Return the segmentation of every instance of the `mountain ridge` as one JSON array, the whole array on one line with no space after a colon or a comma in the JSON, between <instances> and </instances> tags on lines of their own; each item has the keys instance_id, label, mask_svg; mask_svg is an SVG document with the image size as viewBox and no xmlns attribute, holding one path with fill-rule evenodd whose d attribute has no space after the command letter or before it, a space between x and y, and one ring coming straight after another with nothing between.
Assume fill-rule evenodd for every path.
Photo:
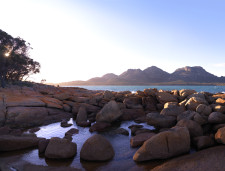
<instances>
[{"instance_id":1,"label":"mountain ridge","mask_svg":"<svg viewBox=\"0 0 225 171\"><path fill-rule=\"evenodd\" d=\"M171 74L155 66L151 66L143 70L139 69L129 69L118 75L111 73L106 74L101 77L95 77L90 79L86 81L72 81L68 82L60 83L57 85L64 86L87 85L203 85L201 84L210 85L225 84L225 77L218 77L206 71L203 67L199 66L192 66L194 67L187 66L180 68L177 69L172 73Z\"/></svg>"}]
</instances>

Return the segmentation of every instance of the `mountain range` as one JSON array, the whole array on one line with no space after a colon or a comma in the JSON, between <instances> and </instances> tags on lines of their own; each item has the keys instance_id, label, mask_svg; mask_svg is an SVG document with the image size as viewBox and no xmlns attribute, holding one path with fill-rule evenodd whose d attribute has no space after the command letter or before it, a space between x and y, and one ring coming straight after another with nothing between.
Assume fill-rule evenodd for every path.
<instances>
[{"instance_id":1,"label":"mountain range","mask_svg":"<svg viewBox=\"0 0 225 171\"><path fill-rule=\"evenodd\" d=\"M143 70L139 69L129 69L121 74L120 75L116 75L112 73L109 73L102 76L103 77L98 77L92 78L86 81L73 81L69 82L59 83L60 86L65 86L86 85L199 85L203 84L208 85L213 85L224 84L225 82L225 77L218 77L208 72L203 68L199 66L190 67L188 66L181 68L176 69L173 73L169 73L155 66L151 66Z\"/></svg>"}]
</instances>

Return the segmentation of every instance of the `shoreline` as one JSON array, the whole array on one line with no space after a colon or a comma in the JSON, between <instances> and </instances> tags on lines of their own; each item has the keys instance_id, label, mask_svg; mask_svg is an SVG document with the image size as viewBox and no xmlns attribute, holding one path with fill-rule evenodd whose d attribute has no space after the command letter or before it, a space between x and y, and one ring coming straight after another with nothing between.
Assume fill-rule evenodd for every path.
<instances>
[{"instance_id":1,"label":"shoreline","mask_svg":"<svg viewBox=\"0 0 225 171\"><path fill-rule=\"evenodd\" d=\"M193 148L198 151L205 149L208 155L208 148L213 147L217 150L216 146L225 144L224 140L220 135L225 134L225 103L225 94L216 94L205 92L197 92L194 90L175 90L167 91L155 89L147 89L133 93L126 91L117 92L100 90L93 91L77 87L57 87L41 85L37 85L33 87L22 87L14 86L4 89L0 89L0 125L0 142L3 146L0 150L6 150L4 146L10 149L7 144L4 144L4 138L13 143L15 141L27 141L23 130L44 125L48 125L52 123L61 122L61 127L76 128L78 132L58 139L58 141L75 144L79 142L74 137L75 135L81 138L80 131L85 129L89 136L99 135L109 137L113 135L119 135L126 139L126 148L134 148L135 154L129 152L129 157L126 162L133 162L132 167L141 169L138 165L139 161L155 161L159 159L163 160L181 156L187 153ZM137 123L121 128L120 124L126 121L131 121ZM104 167L107 168L118 159L113 157L107 160L109 164ZM32 134L28 137L37 143L41 140ZM154 130L140 126L143 123L155 128ZM154 147L154 153L145 149L149 145ZM84 146L85 142L81 141L79 145L79 149ZM72 124L67 120L71 119L77 124ZM143 167L149 168L150 164L143 164ZM75 159L80 155L73 153ZM48 141L57 141L51 137ZM181 146L177 148L177 140ZM40 146L35 143L35 148ZM67 148L68 144L62 148ZM117 148L112 149L117 152ZM119 145L112 144L114 147ZM47 154L44 152L45 159ZM114 143L112 140L108 143ZM162 165L168 162L166 160ZM76 152L81 154L81 151ZM134 160L137 164L133 163Z\"/></svg>"}]
</instances>

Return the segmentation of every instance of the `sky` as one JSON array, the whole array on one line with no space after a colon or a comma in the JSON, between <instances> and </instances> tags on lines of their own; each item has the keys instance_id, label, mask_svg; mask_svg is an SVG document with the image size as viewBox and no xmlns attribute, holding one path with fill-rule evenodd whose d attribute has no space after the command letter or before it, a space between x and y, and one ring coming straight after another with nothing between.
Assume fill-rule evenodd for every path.
<instances>
[{"instance_id":1,"label":"sky","mask_svg":"<svg viewBox=\"0 0 225 171\"><path fill-rule=\"evenodd\" d=\"M120 74L128 69L144 69L154 65L170 73L174 72L178 68L186 66L201 66L209 72L218 76L225 76L225 1L221 0L18 0L0 0L0 29L15 37L20 37L30 43L33 50L30 51L30 57L37 61L41 64L41 73L30 77L31 80L38 82L43 79L50 83L55 83L79 80L87 80L93 77L101 76L108 73Z\"/></svg>"}]
</instances>

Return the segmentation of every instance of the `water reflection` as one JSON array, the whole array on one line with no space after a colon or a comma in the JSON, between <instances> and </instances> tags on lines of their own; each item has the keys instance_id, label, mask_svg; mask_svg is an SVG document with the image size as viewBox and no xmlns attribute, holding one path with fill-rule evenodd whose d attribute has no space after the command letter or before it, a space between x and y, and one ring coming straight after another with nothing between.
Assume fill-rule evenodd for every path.
<instances>
[{"instance_id":1,"label":"water reflection","mask_svg":"<svg viewBox=\"0 0 225 171\"><path fill-rule=\"evenodd\" d=\"M136 123L132 121L129 121L116 124L115 128L111 128L114 129L118 127L124 128L129 131L129 136L121 135L114 135L107 132L101 134L110 141L115 151L115 155L112 161L104 162L92 162L80 160L80 151L82 146L86 140L90 137L96 133L89 133L89 128L85 128L77 126L75 122L72 119L68 122L74 124L70 127L64 128L60 127L60 123L56 123L45 126L42 126L40 130L35 134L39 137L49 138L54 137L58 137L63 138L65 134L69 129L74 128L79 129L79 134L73 135L73 140L77 145L77 154L74 158L66 160L55 160L45 159L44 156L39 156L37 149L19 151L15 152L7 153L12 155L18 155L24 161L37 165L50 166L68 166L92 171L97 170L131 170L133 169L144 170L150 166L154 166L154 162L135 163L132 158L137 149L138 148L131 148L130 145L131 132L128 126ZM142 124L144 128L153 129L155 128L143 123ZM0 158L4 157L1 154Z\"/></svg>"}]
</instances>

